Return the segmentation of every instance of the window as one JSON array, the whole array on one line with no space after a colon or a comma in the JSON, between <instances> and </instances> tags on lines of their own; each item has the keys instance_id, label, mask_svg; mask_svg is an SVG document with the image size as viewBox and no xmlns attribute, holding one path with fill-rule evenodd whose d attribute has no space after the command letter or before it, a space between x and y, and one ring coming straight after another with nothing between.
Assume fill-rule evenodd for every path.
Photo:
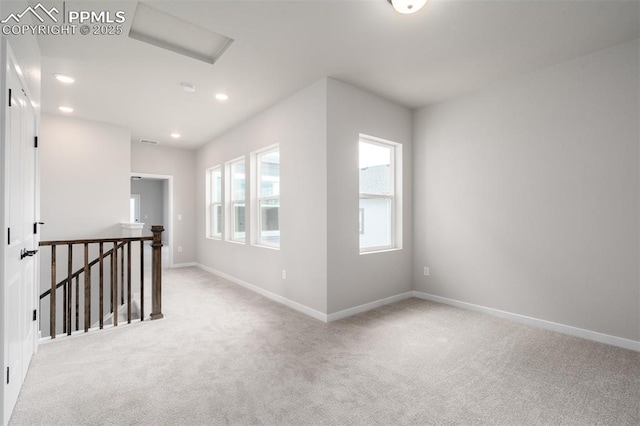
<instances>
[{"instance_id":1,"label":"window","mask_svg":"<svg viewBox=\"0 0 640 426\"><path fill-rule=\"evenodd\" d=\"M279 223L280 201L280 160L279 147L275 147L259 152L255 154L256 163L257 189L257 203L256 201L257 212L256 216L257 220L256 244L275 247L279 247L280 243L280 230Z\"/></svg>"},{"instance_id":2,"label":"window","mask_svg":"<svg viewBox=\"0 0 640 426\"><path fill-rule=\"evenodd\" d=\"M401 145L380 139L361 135L359 142L359 190L360 194L359 211L360 253L401 248L401 214L398 188L401 188Z\"/></svg>"},{"instance_id":3,"label":"window","mask_svg":"<svg viewBox=\"0 0 640 426\"><path fill-rule=\"evenodd\" d=\"M246 217L245 210L246 202L245 197L246 189L245 166L245 159L243 158L230 162L228 167L229 173L230 190L229 203L229 241L245 242L246 238Z\"/></svg>"},{"instance_id":4,"label":"window","mask_svg":"<svg viewBox=\"0 0 640 426\"><path fill-rule=\"evenodd\" d=\"M222 171L220 166L218 166L208 170L207 194L208 198L207 231L207 236L213 238L220 239L222 236L223 218L222 199Z\"/></svg>"}]
</instances>

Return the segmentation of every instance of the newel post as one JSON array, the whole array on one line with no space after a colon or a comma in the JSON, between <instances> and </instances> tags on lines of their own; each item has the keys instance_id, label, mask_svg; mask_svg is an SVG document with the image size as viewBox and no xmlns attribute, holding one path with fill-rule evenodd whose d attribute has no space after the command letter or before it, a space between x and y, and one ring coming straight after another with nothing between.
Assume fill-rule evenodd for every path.
<instances>
[{"instance_id":1,"label":"newel post","mask_svg":"<svg viewBox=\"0 0 640 426\"><path fill-rule=\"evenodd\" d=\"M151 228L153 235L153 241L151 245L152 249L152 312L150 316L152 320L163 318L162 307L162 257L161 250L163 246L161 236L164 230L163 226L157 225Z\"/></svg>"}]
</instances>

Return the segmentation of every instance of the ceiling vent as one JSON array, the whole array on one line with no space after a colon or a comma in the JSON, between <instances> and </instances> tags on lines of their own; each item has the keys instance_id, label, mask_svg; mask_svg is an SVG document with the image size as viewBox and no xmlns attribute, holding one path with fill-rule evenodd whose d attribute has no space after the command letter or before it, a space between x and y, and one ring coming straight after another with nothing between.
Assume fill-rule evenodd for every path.
<instances>
[{"instance_id":1,"label":"ceiling vent","mask_svg":"<svg viewBox=\"0 0 640 426\"><path fill-rule=\"evenodd\" d=\"M140 138L139 143L143 144L154 145L159 145L159 142L157 141L146 139L141 139Z\"/></svg>"},{"instance_id":2,"label":"ceiling vent","mask_svg":"<svg viewBox=\"0 0 640 426\"><path fill-rule=\"evenodd\" d=\"M204 28L165 12L153 8L142 2L138 2L136 10L128 37L211 64L215 63L233 41L233 39Z\"/></svg>"}]
</instances>

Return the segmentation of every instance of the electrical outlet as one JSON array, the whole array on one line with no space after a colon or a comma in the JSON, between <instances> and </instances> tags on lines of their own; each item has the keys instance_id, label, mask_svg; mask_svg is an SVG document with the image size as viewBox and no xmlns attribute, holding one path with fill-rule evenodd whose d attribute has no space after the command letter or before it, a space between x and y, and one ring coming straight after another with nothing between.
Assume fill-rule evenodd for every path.
<instances>
[{"instance_id":1,"label":"electrical outlet","mask_svg":"<svg viewBox=\"0 0 640 426\"><path fill-rule=\"evenodd\" d=\"M430 267L425 266L424 269L424 276L429 276L430 273L429 268Z\"/></svg>"},{"instance_id":2,"label":"electrical outlet","mask_svg":"<svg viewBox=\"0 0 640 426\"><path fill-rule=\"evenodd\" d=\"M183 249L180 245L177 249L179 253L182 253Z\"/></svg>"},{"instance_id":3,"label":"electrical outlet","mask_svg":"<svg viewBox=\"0 0 640 426\"><path fill-rule=\"evenodd\" d=\"M282 270L282 279L285 280L287 279L287 275L286 270Z\"/></svg>"}]
</instances>

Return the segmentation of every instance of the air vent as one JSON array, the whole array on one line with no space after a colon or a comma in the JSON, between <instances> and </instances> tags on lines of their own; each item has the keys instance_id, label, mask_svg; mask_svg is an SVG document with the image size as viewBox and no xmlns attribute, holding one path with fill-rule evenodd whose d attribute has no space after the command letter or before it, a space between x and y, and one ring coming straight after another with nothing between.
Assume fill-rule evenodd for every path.
<instances>
[{"instance_id":1,"label":"air vent","mask_svg":"<svg viewBox=\"0 0 640 426\"><path fill-rule=\"evenodd\" d=\"M157 141L146 139L141 139L140 138L139 143L143 144L154 145L159 145L159 142Z\"/></svg>"}]
</instances>

